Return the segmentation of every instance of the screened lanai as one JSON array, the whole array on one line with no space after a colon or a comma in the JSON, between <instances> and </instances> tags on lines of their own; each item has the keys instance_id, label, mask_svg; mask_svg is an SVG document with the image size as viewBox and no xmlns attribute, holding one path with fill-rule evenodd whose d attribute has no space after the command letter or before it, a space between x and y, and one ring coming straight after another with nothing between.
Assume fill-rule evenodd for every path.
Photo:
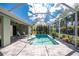
<instances>
[{"instance_id":1,"label":"screened lanai","mask_svg":"<svg viewBox=\"0 0 79 59\"><path fill-rule=\"evenodd\" d=\"M61 3L60 4L48 3L14 3L10 4L4 3L0 3L0 6L6 9L10 12L16 14L14 15L21 17L19 18L23 18L26 22L27 23L31 25L36 24L34 23L39 23L38 26L40 23L38 22L40 22L42 19L44 23L45 21L46 25L44 26L48 26L49 29L56 20L59 22L56 24L56 31L59 32L60 32L60 28L59 23L60 25L59 20L60 19L65 17L70 14L66 14L62 16L62 14L66 13L68 11L68 13L72 14L76 12L75 11L73 7L71 6L74 5L79 5L77 4L71 4L69 5ZM77 29L75 28L75 30L73 31L75 31L74 33L77 37L76 31L77 33ZM77 26L77 22L76 25L75 27ZM29 31L32 32L32 31L33 30ZM50 32L52 29L51 27L51 29ZM67 11L65 11L66 9ZM76 17L75 18L76 20ZM48 31L49 33L49 30Z\"/></svg>"},{"instance_id":2,"label":"screened lanai","mask_svg":"<svg viewBox=\"0 0 79 59\"><path fill-rule=\"evenodd\" d=\"M79 48L79 23L78 19L79 21L78 15L79 17L79 4L77 3L68 4L66 3L0 3L0 25L1 23L0 27L1 31L0 32L1 33L0 36L1 37L0 41L0 45L5 46L9 45L10 43L11 45L11 37L16 36L24 35L24 36L23 40L25 41L21 41L22 39L22 37L20 41L19 39L19 42L23 42L26 46L27 47L31 47L32 45L35 46L35 45L37 46L42 45L40 46L44 45L43 50L45 49L50 50L48 49L51 48L46 46L49 45L55 46L55 49L58 45L59 48L61 47L62 48L66 46L62 45L62 43L60 45L60 42L64 42L64 43L74 46L75 48ZM29 54L29 51L26 47L26 49ZM1 20L1 19L3 19L2 23ZM10 30L11 32L7 31ZM60 49L60 50L64 50L62 49ZM9 35L6 34L8 33ZM50 53L51 55L51 53L49 50Z\"/></svg>"}]
</instances>

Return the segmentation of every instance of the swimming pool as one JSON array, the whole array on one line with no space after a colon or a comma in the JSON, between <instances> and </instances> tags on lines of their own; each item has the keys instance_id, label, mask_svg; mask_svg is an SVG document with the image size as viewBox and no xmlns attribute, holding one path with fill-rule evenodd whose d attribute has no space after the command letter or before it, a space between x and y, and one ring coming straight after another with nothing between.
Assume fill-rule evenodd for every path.
<instances>
[{"instance_id":1,"label":"swimming pool","mask_svg":"<svg viewBox=\"0 0 79 59\"><path fill-rule=\"evenodd\" d=\"M33 38L32 45L57 45L58 44L55 40L54 38L50 38L48 35L44 34L39 34L35 35L35 38Z\"/></svg>"}]
</instances>

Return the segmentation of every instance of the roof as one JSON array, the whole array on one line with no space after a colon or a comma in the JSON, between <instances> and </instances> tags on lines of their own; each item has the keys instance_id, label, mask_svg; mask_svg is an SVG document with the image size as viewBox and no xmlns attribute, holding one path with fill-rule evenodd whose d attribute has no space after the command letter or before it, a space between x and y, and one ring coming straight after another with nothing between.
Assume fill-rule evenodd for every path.
<instances>
[{"instance_id":1,"label":"roof","mask_svg":"<svg viewBox=\"0 0 79 59\"><path fill-rule=\"evenodd\" d=\"M18 17L14 14L13 14L7 10L1 7L0 8L0 13L1 13L8 16L12 18L11 20L12 20L20 24L29 25L26 23L27 22L22 19Z\"/></svg>"}]
</instances>

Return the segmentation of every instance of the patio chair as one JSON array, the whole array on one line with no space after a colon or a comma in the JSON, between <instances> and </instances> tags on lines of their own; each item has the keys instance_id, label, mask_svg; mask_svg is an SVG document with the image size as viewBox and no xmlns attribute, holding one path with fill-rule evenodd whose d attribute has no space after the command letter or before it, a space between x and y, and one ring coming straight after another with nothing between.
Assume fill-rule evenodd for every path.
<instances>
[{"instance_id":1,"label":"patio chair","mask_svg":"<svg viewBox=\"0 0 79 59\"><path fill-rule=\"evenodd\" d=\"M18 31L17 34L18 36L22 36L21 35Z\"/></svg>"}]
</instances>

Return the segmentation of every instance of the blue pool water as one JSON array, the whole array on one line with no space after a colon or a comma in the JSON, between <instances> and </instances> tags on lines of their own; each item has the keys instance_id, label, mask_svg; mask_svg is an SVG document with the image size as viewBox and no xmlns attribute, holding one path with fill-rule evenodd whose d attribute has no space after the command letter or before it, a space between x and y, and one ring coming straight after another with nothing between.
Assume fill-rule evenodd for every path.
<instances>
[{"instance_id":1,"label":"blue pool water","mask_svg":"<svg viewBox=\"0 0 79 59\"><path fill-rule=\"evenodd\" d=\"M57 45L58 44L55 40L54 38L50 38L48 35L42 34L38 34L38 36L37 34L35 38L33 38L32 44L35 45Z\"/></svg>"}]
</instances>

